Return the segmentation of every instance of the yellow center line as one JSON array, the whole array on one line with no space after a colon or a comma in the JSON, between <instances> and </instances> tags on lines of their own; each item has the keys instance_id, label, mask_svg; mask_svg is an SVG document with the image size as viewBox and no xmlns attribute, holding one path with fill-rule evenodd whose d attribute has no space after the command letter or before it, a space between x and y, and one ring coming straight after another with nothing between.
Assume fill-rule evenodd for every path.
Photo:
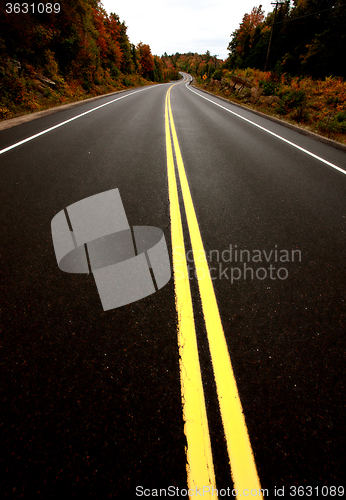
<instances>
[{"instance_id":1,"label":"yellow center line","mask_svg":"<svg viewBox=\"0 0 346 500\"><path fill-rule=\"evenodd\" d=\"M184 430L187 442L186 452L187 458L187 467L188 489L194 491L190 497L197 496L197 491L202 491L204 499L218 498L212 495L215 491L215 479L205 402L199 360L192 301L188 273L183 232L175 172L169 122L168 107L170 88L166 94L165 122L167 162L171 225L172 246L177 250L173 252L173 260L176 306L178 317L178 340L180 359L180 369L182 400L183 404Z\"/></svg>"},{"instance_id":2,"label":"yellow center line","mask_svg":"<svg viewBox=\"0 0 346 500\"><path fill-rule=\"evenodd\" d=\"M208 338L221 415L224 429L234 487L238 493L237 497L241 497L244 491L257 490L258 496L262 497L260 484L243 412L219 313L218 307L199 228L187 179L175 128L170 101L170 88L167 93L166 102L166 138L169 131L167 124L167 103L174 148L190 237L194 258L199 289ZM172 229L172 246L183 246L173 236ZM171 218L173 223L174 213L171 211ZM175 177L171 182L176 182Z\"/></svg>"}]
</instances>

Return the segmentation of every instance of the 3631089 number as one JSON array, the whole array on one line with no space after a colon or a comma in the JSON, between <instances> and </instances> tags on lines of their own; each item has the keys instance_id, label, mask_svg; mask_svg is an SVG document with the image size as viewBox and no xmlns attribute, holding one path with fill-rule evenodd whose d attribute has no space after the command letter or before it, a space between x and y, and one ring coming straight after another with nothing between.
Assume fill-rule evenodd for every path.
<instances>
[{"instance_id":1,"label":"3631089 number","mask_svg":"<svg viewBox=\"0 0 346 500\"><path fill-rule=\"evenodd\" d=\"M44 14L42 13L50 14L55 13L53 14L58 14L61 9L60 3L57 2L53 3L15 3L8 2L6 5L6 14L16 14L23 13L21 14L31 13L35 13Z\"/></svg>"},{"instance_id":2,"label":"3631089 number","mask_svg":"<svg viewBox=\"0 0 346 500\"><path fill-rule=\"evenodd\" d=\"M345 493L345 489L344 486L324 486L320 487L318 486L314 487L310 486L290 486L289 495L292 497L314 497L312 498L321 497L343 497Z\"/></svg>"}]
</instances>

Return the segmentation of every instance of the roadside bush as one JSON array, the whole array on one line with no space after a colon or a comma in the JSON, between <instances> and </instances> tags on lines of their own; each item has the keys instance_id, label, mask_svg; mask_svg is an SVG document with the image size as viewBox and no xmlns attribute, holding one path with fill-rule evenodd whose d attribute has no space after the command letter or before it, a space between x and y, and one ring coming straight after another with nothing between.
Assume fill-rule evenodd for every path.
<instances>
[{"instance_id":1,"label":"roadside bush","mask_svg":"<svg viewBox=\"0 0 346 500\"><path fill-rule=\"evenodd\" d=\"M326 99L326 104L331 105L336 105L340 104L340 100L338 96L328 96Z\"/></svg>"},{"instance_id":2,"label":"roadside bush","mask_svg":"<svg viewBox=\"0 0 346 500\"><path fill-rule=\"evenodd\" d=\"M337 114L336 117L335 117L338 122L341 123L346 121L346 112L341 112Z\"/></svg>"},{"instance_id":3,"label":"roadside bush","mask_svg":"<svg viewBox=\"0 0 346 500\"><path fill-rule=\"evenodd\" d=\"M346 133L346 112L341 112L334 116L335 117L328 116L319 121L317 125L319 130L323 132L332 133L330 134Z\"/></svg>"},{"instance_id":4,"label":"roadside bush","mask_svg":"<svg viewBox=\"0 0 346 500\"><path fill-rule=\"evenodd\" d=\"M279 88L279 84L272 81L269 81L261 80L259 83L263 91L263 95L266 96L275 95Z\"/></svg>"},{"instance_id":5,"label":"roadside bush","mask_svg":"<svg viewBox=\"0 0 346 500\"><path fill-rule=\"evenodd\" d=\"M0 119L8 119L12 118L13 115L12 114L8 108L4 106L0 106Z\"/></svg>"},{"instance_id":6,"label":"roadside bush","mask_svg":"<svg viewBox=\"0 0 346 500\"><path fill-rule=\"evenodd\" d=\"M287 114L294 109L300 109L302 113L304 107L306 103L306 95L304 91L300 90L286 90L281 96L281 101L279 106L277 110L279 114Z\"/></svg>"},{"instance_id":7,"label":"roadside bush","mask_svg":"<svg viewBox=\"0 0 346 500\"><path fill-rule=\"evenodd\" d=\"M221 69L217 69L212 75L211 77L215 80L221 80L222 76L223 78L223 73Z\"/></svg>"},{"instance_id":8,"label":"roadside bush","mask_svg":"<svg viewBox=\"0 0 346 500\"><path fill-rule=\"evenodd\" d=\"M3 95L8 97L6 98L16 104L20 104L24 100L26 93L26 88L24 79L20 78L15 75L6 75L3 80Z\"/></svg>"}]
</instances>

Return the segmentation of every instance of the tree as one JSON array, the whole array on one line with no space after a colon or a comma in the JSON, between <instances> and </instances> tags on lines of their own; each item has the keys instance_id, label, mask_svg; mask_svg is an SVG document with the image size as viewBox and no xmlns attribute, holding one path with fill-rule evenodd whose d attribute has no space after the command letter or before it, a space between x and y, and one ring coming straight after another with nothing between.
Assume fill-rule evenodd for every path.
<instances>
[{"instance_id":1,"label":"tree","mask_svg":"<svg viewBox=\"0 0 346 500\"><path fill-rule=\"evenodd\" d=\"M262 24L264 17L264 12L262 9L262 4L258 7L254 7L250 14L245 14L239 28L232 33L232 39L228 46L230 54L229 58L232 65L243 67L250 54L251 49L254 44L256 33L256 29Z\"/></svg>"},{"instance_id":2,"label":"tree","mask_svg":"<svg viewBox=\"0 0 346 500\"><path fill-rule=\"evenodd\" d=\"M151 51L150 46L141 42L137 45L137 49L139 56L138 58L139 62L139 70L140 74L142 74L144 78L147 78L154 68L154 59L151 53Z\"/></svg>"}]
</instances>

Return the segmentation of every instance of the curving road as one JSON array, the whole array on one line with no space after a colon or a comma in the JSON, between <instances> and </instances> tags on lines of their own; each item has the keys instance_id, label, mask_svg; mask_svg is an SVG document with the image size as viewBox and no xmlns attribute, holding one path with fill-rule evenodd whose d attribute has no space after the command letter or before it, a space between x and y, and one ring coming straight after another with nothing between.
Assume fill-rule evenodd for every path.
<instances>
[{"instance_id":1,"label":"curving road","mask_svg":"<svg viewBox=\"0 0 346 500\"><path fill-rule=\"evenodd\" d=\"M167 496L182 498L201 496L208 498L243 497L343 496L345 469L345 374L344 361L346 314L346 152L192 87L188 74L180 82L133 89L91 101L0 131L1 199L1 416L0 420L1 454L0 490L4 498L130 498ZM59 211L80 200L118 187L130 226L153 226L163 229L176 275L160 290L139 301L104 312L91 274L67 274L58 269L51 237L51 220ZM184 280L178 280L178 269L188 272ZM189 422L197 423L191 432Z\"/></svg>"}]
</instances>

